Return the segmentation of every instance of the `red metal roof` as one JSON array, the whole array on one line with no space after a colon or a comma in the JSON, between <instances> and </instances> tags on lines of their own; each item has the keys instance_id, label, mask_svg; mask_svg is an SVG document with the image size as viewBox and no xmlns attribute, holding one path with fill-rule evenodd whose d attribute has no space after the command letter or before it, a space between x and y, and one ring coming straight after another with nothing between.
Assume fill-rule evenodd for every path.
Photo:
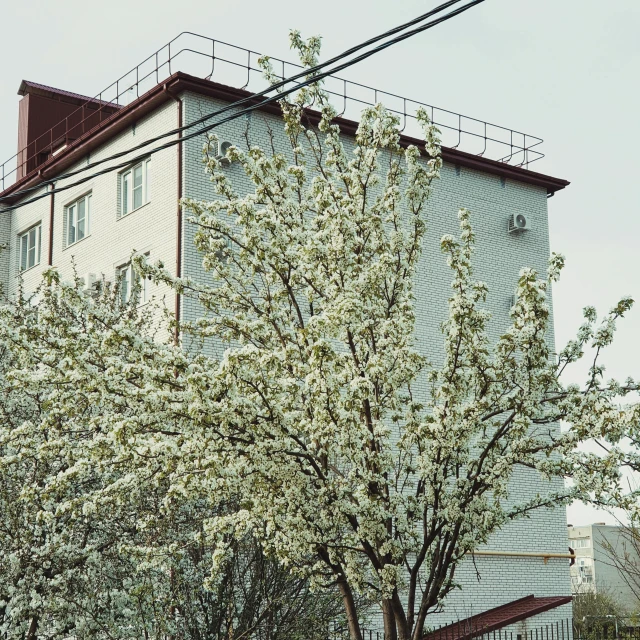
<instances>
[{"instance_id":1,"label":"red metal roof","mask_svg":"<svg viewBox=\"0 0 640 640\"><path fill-rule=\"evenodd\" d=\"M23 79L18 90L18 95L23 96L34 91L38 93L53 94L53 95L62 96L86 103L87 102L108 105L119 109L121 105L111 102L100 100L98 98L90 97L60 89L37 83Z\"/></svg>"},{"instance_id":2,"label":"red metal roof","mask_svg":"<svg viewBox=\"0 0 640 640\"><path fill-rule=\"evenodd\" d=\"M434 631L424 636L423 640L469 640L498 630L562 605L571 603L572 596L538 597L530 595L486 611L466 619L458 621Z\"/></svg>"}]
</instances>

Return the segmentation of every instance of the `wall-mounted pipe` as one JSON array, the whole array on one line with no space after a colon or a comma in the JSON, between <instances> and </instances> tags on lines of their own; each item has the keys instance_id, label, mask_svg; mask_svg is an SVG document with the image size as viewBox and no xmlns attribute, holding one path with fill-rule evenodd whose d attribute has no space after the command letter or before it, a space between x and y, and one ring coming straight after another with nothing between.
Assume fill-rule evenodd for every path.
<instances>
[{"instance_id":1,"label":"wall-mounted pipe","mask_svg":"<svg viewBox=\"0 0 640 640\"><path fill-rule=\"evenodd\" d=\"M181 278L182 248L182 207L180 202L182 198L182 175L183 171L182 166L183 162L182 157L182 142L180 141L177 146L177 170L178 192L177 218L176 241L176 277ZM176 324L174 336L174 342L178 345L180 332L179 326L181 317L180 314L180 294L176 292L175 297L175 320ZM178 110L178 128L182 128L183 112L183 104L182 100L170 91L165 83L162 90L177 102ZM182 132L178 131L178 139L182 140Z\"/></svg>"},{"instance_id":2,"label":"wall-mounted pipe","mask_svg":"<svg viewBox=\"0 0 640 640\"><path fill-rule=\"evenodd\" d=\"M48 258L48 265L52 266L53 251L54 229L54 218L55 196L55 183L51 183L50 205L49 226Z\"/></svg>"},{"instance_id":3,"label":"wall-mounted pipe","mask_svg":"<svg viewBox=\"0 0 640 640\"><path fill-rule=\"evenodd\" d=\"M550 558L575 559L577 555L568 553L538 552L505 551L489 550L475 550L477 551L467 552L468 555L481 556L491 556L514 557L530 557L543 558L545 565Z\"/></svg>"}]
</instances>

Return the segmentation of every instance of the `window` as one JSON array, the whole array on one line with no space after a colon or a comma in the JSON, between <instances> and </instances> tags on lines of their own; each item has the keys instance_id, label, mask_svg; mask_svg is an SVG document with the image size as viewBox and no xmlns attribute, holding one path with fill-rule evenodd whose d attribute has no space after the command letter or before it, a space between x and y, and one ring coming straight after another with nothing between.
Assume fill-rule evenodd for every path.
<instances>
[{"instance_id":1,"label":"window","mask_svg":"<svg viewBox=\"0 0 640 640\"><path fill-rule=\"evenodd\" d=\"M574 549L589 548L591 544L590 538L577 538L575 539L569 539L569 546Z\"/></svg>"},{"instance_id":2,"label":"window","mask_svg":"<svg viewBox=\"0 0 640 640\"><path fill-rule=\"evenodd\" d=\"M149 178L150 159L146 159L121 174L121 215L126 215L150 201Z\"/></svg>"},{"instance_id":3,"label":"window","mask_svg":"<svg viewBox=\"0 0 640 640\"><path fill-rule=\"evenodd\" d=\"M20 235L18 239L19 247L20 269L22 271L29 269L40 263L41 247L41 224L39 223Z\"/></svg>"},{"instance_id":4,"label":"window","mask_svg":"<svg viewBox=\"0 0 640 640\"><path fill-rule=\"evenodd\" d=\"M139 275L135 270L133 266L129 263L120 267L116 271L116 275L118 279L120 287L120 299L122 304L126 304L130 301L134 287L134 283L138 282L140 287L139 298L139 304L143 304L147 302L147 280Z\"/></svg>"},{"instance_id":5,"label":"window","mask_svg":"<svg viewBox=\"0 0 640 640\"><path fill-rule=\"evenodd\" d=\"M66 229L65 246L69 246L81 240L90 234L90 212L91 194L87 194L66 207Z\"/></svg>"},{"instance_id":6,"label":"window","mask_svg":"<svg viewBox=\"0 0 640 640\"><path fill-rule=\"evenodd\" d=\"M580 579L585 582L591 582L593 577L593 564L591 558L578 558L576 565L577 570L577 574Z\"/></svg>"}]
</instances>

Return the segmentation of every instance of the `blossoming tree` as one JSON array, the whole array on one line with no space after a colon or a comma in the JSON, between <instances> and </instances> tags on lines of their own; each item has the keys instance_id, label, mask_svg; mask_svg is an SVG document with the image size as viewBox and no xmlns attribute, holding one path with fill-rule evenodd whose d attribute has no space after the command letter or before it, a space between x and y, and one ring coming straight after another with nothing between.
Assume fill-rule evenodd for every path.
<instances>
[{"instance_id":1,"label":"blossoming tree","mask_svg":"<svg viewBox=\"0 0 640 640\"><path fill-rule=\"evenodd\" d=\"M423 111L418 114L426 142L424 150L401 146L397 118L379 105L364 110L351 151L344 147L333 109L319 85L310 85L281 104L288 149L229 148L226 158L241 165L252 186L243 192L236 188L207 144L205 161L219 197L211 202L185 201L198 228L196 242L212 281L177 280L163 267L135 258L139 270L198 300L206 312L198 322L181 326L183 334L214 341L225 349L221 359L163 343L137 325L108 316L119 297L88 298L49 272L37 320L27 322L17 311L6 311L0 337L29 358L9 374L20 377L25 389L42 390L46 396L45 418L35 415L20 428L40 432L73 422L78 432L64 480L91 471L97 479L59 502L74 518L160 490L158 514L178 503L208 505L194 539L212 545L210 589L214 589L234 540L251 535L266 553L319 590L338 589L352 640L362 639L358 593L378 603L387 639L420 640L431 613L454 587L458 564L508 521L586 494L584 486L602 495L618 482L614 455L604 460L578 452L579 443L630 423L628 411L615 405L616 396L634 390L634 383L602 385L602 370L596 357L587 388L565 387L559 379L565 367L580 359L589 342L599 350L611 341L616 321L632 304L624 298L598 328L591 308L577 338L555 358L548 341L548 290L563 266L562 256L552 255L547 275L523 269L509 327L495 344L488 338L487 287L473 276L474 237L469 210L459 210L460 237L444 236L440 245L453 273L448 316L442 328L444 360L430 364L415 347L414 282L426 226L428 199L441 166L438 132ZM514 502L509 479L522 467L541 475L541 491L524 502ZM296 32L292 39L306 66L314 65L320 47L317 38L304 43ZM154 517L147 508L133 526L142 531ZM544 480L570 477L577 483L570 488ZM62 480L59 475L45 480L54 489ZM267 76L273 78L268 59L262 60ZM71 312L55 313L61 303Z\"/></svg>"},{"instance_id":2,"label":"blossoming tree","mask_svg":"<svg viewBox=\"0 0 640 640\"><path fill-rule=\"evenodd\" d=\"M134 366L142 354L137 348L133 359L127 356L132 344L145 345L147 363L154 361L165 376L168 364L179 368L185 362L180 351L154 341L150 331L157 327L148 308L139 314L136 305L120 306L117 291L107 291L96 300L88 299L75 282L63 284L52 271L38 291L42 301L35 307L26 298L0 309L0 578L0 632L5 639L64 638L178 638L185 639L251 637L257 640L280 638L323 640L326 626L344 619L337 593L312 594L305 576L293 576L265 554L251 536L232 541L227 560L217 571L215 585L206 589L214 546L200 535L204 522L214 514L232 510L235 505L200 494L171 498L169 476L158 472L159 465L171 464L172 457L161 453L170 443L166 415L145 426L148 440L142 448L116 434L114 419L122 424L142 417L133 392L141 380Z\"/></svg>"}]
</instances>

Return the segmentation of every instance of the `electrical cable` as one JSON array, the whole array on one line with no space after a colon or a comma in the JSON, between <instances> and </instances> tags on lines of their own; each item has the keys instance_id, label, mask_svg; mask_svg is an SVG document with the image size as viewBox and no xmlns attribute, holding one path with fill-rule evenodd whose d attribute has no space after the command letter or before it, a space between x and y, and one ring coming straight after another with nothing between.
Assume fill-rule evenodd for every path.
<instances>
[{"instance_id":1,"label":"electrical cable","mask_svg":"<svg viewBox=\"0 0 640 640\"><path fill-rule=\"evenodd\" d=\"M224 107L208 114L193 122L171 130L143 142L126 150L88 164L81 168L41 182L37 185L14 193L9 196L1 197L0 202L8 197L14 198L57 181L78 175L107 162L117 159L143 148L170 136L176 135L243 104L251 100L265 95L301 78L315 73L332 64L341 60L366 47L422 21L462 1L463 0L449 0L430 11L410 21L396 27L355 46L328 60L312 67L272 85L262 91L228 104Z\"/></svg>"},{"instance_id":2,"label":"electrical cable","mask_svg":"<svg viewBox=\"0 0 640 640\"><path fill-rule=\"evenodd\" d=\"M46 192L19 205L23 206L53 193L66 190L99 176L125 167L154 153L201 135L225 123L258 109L267 104L281 99L305 86L309 85L365 59L386 48L454 17L485 0L475 0L444 16L406 33L324 73L315 75L304 82L233 114L232 115L193 133L152 149L137 157L129 158L124 162L93 174L75 182ZM304 75L308 77L313 70L310 68L263 91L226 106L218 111L207 115L194 122L161 135L137 146L95 162L80 169L40 183L34 186L1 198L0 202L5 199L24 194L65 178L84 172L91 168L126 155L162 138L173 135L227 111L237 105L251 100ZM440 6L445 8L461 0L452 0ZM2 209L5 211L17 208L17 206ZM326 66L326 62L313 68ZM359 50L361 44L351 49ZM381 36L371 40L376 42ZM402 27L397 27L394 31Z\"/></svg>"},{"instance_id":3,"label":"electrical cable","mask_svg":"<svg viewBox=\"0 0 640 640\"><path fill-rule=\"evenodd\" d=\"M336 67L307 79L293 87L241 110L186 136L170 141L134 158L129 158L125 162L106 168L67 185L52 189L19 204L3 208L2 211L10 211L31 203L55 193L69 189L84 183L94 178L128 166L147 157L151 154L171 147L208 132L219 126L260 108L267 104L280 100L284 97L310 84L318 82L326 77L351 66L395 44L444 22L485 1L486 0L473 0L473 1L443 16L405 33L366 52ZM42 188L46 184L40 183L34 187L0 198L3 200L36 189ZM102 163L132 152L138 148L133 148L97 162ZM199 124L215 116L214 113L200 119ZM57 177L47 182L47 185L70 175ZM253 95L243 99L244 102L254 99L257 94ZM302 75L309 76L310 70L306 70ZM224 110L228 110L232 105L227 105ZM286 85L293 80L289 79L285 82ZM272 85L268 90L274 90ZM172 134L165 134L162 138ZM85 172L89 167L84 167Z\"/></svg>"}]
</instances>

